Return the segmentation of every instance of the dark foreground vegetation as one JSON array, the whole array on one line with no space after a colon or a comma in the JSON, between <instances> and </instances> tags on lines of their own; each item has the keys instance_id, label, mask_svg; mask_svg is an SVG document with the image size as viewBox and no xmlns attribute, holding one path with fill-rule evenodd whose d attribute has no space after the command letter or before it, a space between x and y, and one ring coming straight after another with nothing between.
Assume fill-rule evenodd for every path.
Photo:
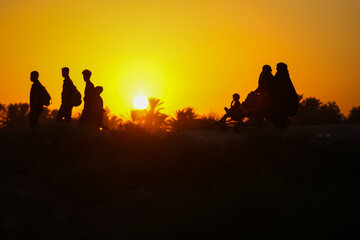
<instances>
[{"instance_id":1,"label":"dark foreground vegetation","mask_svg":"<svg viewBox=\"0 0 360 240\"><path fill-rule=\"evenodd\" d=\"M122 116L113 115L107 107L103 116L104 126L109 129L121 129L129 123L144 127L154 132L163 131L201 130L206 129L213 128L215 120L220 120L222 113L210 113L206 115L198 115L193 107L187 107L176 111L173 116L169 115L163 113L163 102L157 98L149 98L149 105L148 109L142 110L131 110L130 115L130 119L127 119ZM331 102L324 103L320 100L314 97L310 97L304 98L303 95L299 95L299 109L296 115L292 119L292 125L315 125L332 124L355 123L360 123L360 106L352 108L348 116L344 116L341 112L336 102ZM15 103L6 105L0 103L0 128L4 127L14 129L25 129L29 127L29 112L30 106L26 103ZM55 122L58 114L58 110L45 107L40 117L39 122L41 126L47 125ZM79 114L73 114L73 123L78 121L80 116Z\"/></svg>"},{"instance_id":2,"label":"dark foreground vegetation","mask_svg":"<svg viewBox=\"0 0 360 240\"><path fill-rule=\"evenodd\" d=\"M272 128L265 128L243 131L240 139L221 143L195 140L180 133L149 133L130 125L122 130L101 131L54 124L42 128L20 131L5 129L0 130L0 149L1 153L0 168L0 239L229 239L312 238L322 239L332 237L359 236L359 207L360 137L355 136L340 140L320 138L304 133L293 136Z\"/></svg>"}]
</instances>

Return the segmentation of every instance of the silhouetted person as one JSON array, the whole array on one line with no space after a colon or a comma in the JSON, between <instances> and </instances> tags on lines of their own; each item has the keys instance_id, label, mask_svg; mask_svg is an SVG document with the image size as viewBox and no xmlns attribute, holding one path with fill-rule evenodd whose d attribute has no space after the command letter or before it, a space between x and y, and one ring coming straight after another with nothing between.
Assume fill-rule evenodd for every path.
<instances>
[{"instance_id":1,"label":"silhouetted person","mask_svg":"<svg viewBox=\"0 0 360 240\"><path fill-rule=\"evenodd\" d=\"M94 91L94 124L98 127L104 127L103 124L103 116L104 112L103 105L103 100L101 96L100 95L103 91L103 87L99 86L97 86Z\"/></svg>"},{"instance_id":2,"label":"silhouetted person","mask_svg":"<svg viewBox=\"0 0 360 240\"><path fill-rule=\"evenodd\" d=\"M262 71L259 77L258 87L254 92L256 95L256 106L254 110L254 113L257 119L257 120L261 121L265 116L269 115L272 110L273 100L274 90L275 86L275 82L271 67L268 65L264 65L262 69Z\"/></svg>"},{"instance_id":3,"label":"silhouetted person","mask_svg":"<svg viewBox=\"0 0 360 240\"><path fill-rule=\"evenodd\" d=\"M241 105L239 101L240 99L240 95L236 93L234 94L233 95L233 99L230 106L230 109L226 107L223 109L227 112L226 113L222 118L220 121L223 122L225 122L228 117L234 118L238 117L239 114L240 116L241 106Z\"/></svg>"},{"instance_id":4,"label":"silhouetted person","mask_svg":"<svg viewBox=\"0 0 360 240\"><path fill-rule=\"evenodd\" d=\"M277 72L274 79L275 80L274 87L275 85L274 92L274 108L272 112L272 117L275 123L282 127L286 127L291 121L287 118L296 114L299 106L298 96L293 85L288 72L287 65L284 63L277 63Z\"/></svg>"},{"instance_id":5,"label":"silhouetted person","mask_svg":"<svg viewBox=\"0 0 360 240\"><path fill-rule=\"evenodd\" d=\"M82 112L81 116L79 120L80 125L84 124L85 123L93 123L94 121L94 94L95 88L93 84L90 80L90 79L92 72L86 69L82 72L84 80L86 84L84 95L84 108Z\"/></svg>"},{"instance_id":6,"label":"silhouetted person","mask_svg":"<svg viewBox=\"0 0 360 240\"><path fill-rule=\"evenodd\" d=\"M264 65L261 72L259 77L258 86L256 90L249 93L246 98L242 105L243 111L244 114L251 119L257 121L262 121L266 115L270 114L272 107L273 102L272 97L274 93L273 88L274 90L274 77L272 74L272 68L268 65Z\"/></svg>"},{"instance_id":7,"label":"silhouetted person","mask_svg":"<svg viewBox=\"0 0 360 240\"><path fill-rule=\"evenodd\" d=\"M254 92L258 94L265 95L270 95L272 94L272 90L274 86L274 76L273 76L271 67L268 65L264 65L262 69L262 71L259 77L258 86L258 87Z\"/></svg>"},{"instance_id":8,"label":"silhouetted person","mask_svg":"<svg viewBox=\"0 0 360 240\"><path fill-rule=\"evenodd\" d=\"M37 71L33 71L30 76L30 80L33 82L30 93L30 111L29 115L30 119L30 127L33 127L38 125L38 120L44 108L43 105L47 105L48 106L50 102L50 96L46 90L41 84L38 78L39 78L39 74Z\"/></svg>"},{"instance_id":9,"label":"silhouetted person","mask_svg":"<svg viewBox=\"0 0 360 240\"><path fill-rule=\"evenodd\" d=\"M57 121L63 121L65 118L65 122L71 123L71 117L73 105L72 100L74 85L72 81L69 76L69 68L65 67L63 68L62 69L62 76L64 77L63 84L63 89L61 95L62 102L57 116Z\"/></svg>"}]
</instances>

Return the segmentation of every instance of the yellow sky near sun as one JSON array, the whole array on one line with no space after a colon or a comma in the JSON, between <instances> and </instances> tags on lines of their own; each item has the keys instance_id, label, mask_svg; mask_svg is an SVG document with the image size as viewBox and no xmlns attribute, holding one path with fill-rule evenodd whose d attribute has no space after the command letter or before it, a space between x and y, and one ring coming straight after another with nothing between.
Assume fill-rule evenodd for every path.
<instances>
[{"instance_id":1,"label":"yellow sky near sun","mask_svg":"<svg viewBox=\"0 0 360 240\"><path fill-rule=\"evenodd\" d=\"M81 73L83 69L90 69L93 73L92 79L95 85L104 86L103 96L105 105L109 107L113 113L126 115L136 95L154 96L164 100L165 113L171 113L180 108L192 106L200 113L215 111L221 113L224 106L228 105L234 92L239 92L243 101L248 92L256 88L262 65L269 64L275 69L276 63L282 61L288 64L291 77L298 93L319 98L324 101L335 100L346 114L352 106L360 105L360 79L357 74L360 64L360 1L356 0L301 0L276 0L272 1L260 0L245 1L235 0L171 0L120 1L116 0L89 1L51 0L18 0L8 1L0 0L0 103L28 102L30 85L29 75L32 70L39 71L41 81L53 97L53 108L59 108L62 81L61 68L65 66L70 67L70 75L79 90L83 91L85 85Z\"/></svg>"}]
</instances>

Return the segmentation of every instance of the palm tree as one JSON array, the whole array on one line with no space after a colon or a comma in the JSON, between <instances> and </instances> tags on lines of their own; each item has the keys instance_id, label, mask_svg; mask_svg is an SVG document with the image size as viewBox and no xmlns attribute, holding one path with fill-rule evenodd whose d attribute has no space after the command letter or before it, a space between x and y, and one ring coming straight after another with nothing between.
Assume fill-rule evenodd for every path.
<instances>
[{"instance_id":1,"label":"palm tree","mask_svg":"<svg viewBox=\"0 0 360 240\"><path fill-rule=\"evenodd\" d=\"M131 118L133 122L137 124L152 130L158 130L164 128L168 115L165 114L161 112L164 108L162 107L163 103L160 99L153 97L149 98L148 97L149 105L148 109L142 110L132 110L131 113Z\"/></svg>"},{"instance_id":2,"label":"palm tree","mask_svg":"<svg viewBox=\"0 0 360 240\"><path fill-rule=\"evenodd\" d=\"M159 112L165 108L161 107L163 104L163 103L160 99L152 97L148 98L149 105L150 109L149 108L149 113L154 114L161 113Z\"/></svg>"},{"instance_id":3,"label":"palm tree","mask_svg":"<svg viewBox=\"0 0 360 240\"><path fill-rule=\"evenodd\" d=\"M149 109L146 113L145 122L146 126L154 130L163 128L165 124L167 116L166 114L161 113L161 112L164 108L162 107L163 103L160 99L152 97L150 97L149 99L148 97L149 105Z\"/></svg>"},{"instance_id":4,"label":"palm tree","mask_svg":"<svg viewBox=\"0 0 360 240\"><path fill-rule=\"evenodd\" d=\"M190 107L189 107L178 110L175 114L175 117L170 120L170 124L173 129L176 130L187 130L193 128L194 128L194 126L198 117L199 116L195 113L194 108Z\"/></svg>"}]
</instances>

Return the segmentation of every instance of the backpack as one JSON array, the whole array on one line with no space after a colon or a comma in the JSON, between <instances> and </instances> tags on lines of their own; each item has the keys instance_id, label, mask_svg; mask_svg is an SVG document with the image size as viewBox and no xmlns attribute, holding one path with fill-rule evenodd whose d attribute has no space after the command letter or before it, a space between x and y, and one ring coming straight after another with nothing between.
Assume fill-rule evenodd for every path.
<instances>
[{"instance_id":1,"label":"backpack","mask_svg":"<svg viewBox=\"0 0 360 240\"><path fill-rule=\"evenodd\" d=\"M81 98L81 94L77 89L75 85L73 85L72 98L72 105L74 106L78 106L80 105L82 101Z\"/></svg>"},{"instance_id":2,"label":"backpack","mask_svg":"<svg viewBox=\"0 0 360 240\"><path fill-rule=\"evenodd\" d=\"M50 95L44 86L41 86L40 104L41 103L43 105L48 106L50 105L51 97Z\"/></svg>"}]
</instances>

